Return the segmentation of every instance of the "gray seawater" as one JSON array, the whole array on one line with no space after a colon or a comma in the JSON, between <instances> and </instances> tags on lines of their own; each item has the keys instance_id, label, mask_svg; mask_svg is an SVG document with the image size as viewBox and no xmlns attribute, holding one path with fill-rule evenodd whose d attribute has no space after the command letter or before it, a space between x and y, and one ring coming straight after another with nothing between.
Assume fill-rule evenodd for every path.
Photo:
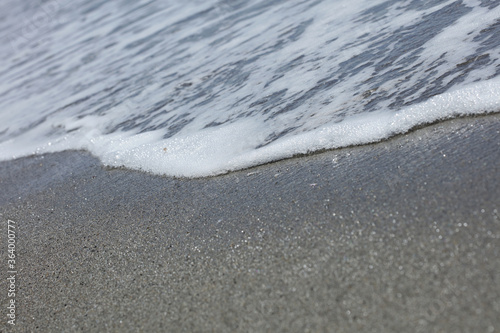
<instances>
[{"instance_id":1,"label":"gray seawater","mask_svg":"<svg viewBox=\"0 0 500 333\"><path fill-rule=\"evenodd\" d=\"M0 77L0 142L10 146L2 151L2 159L27 153L13 154L11 144L16 140L35 152L40 141L46 146L65 140L65 147L82 146L82 138L91 136L91 129L97 129L96 139L117 134L131 136L150 132L157 134L154 140L185 138L211 129L247 126L248 121L253 124L249 146L256 151L277 141L303 133L312 133L322 127L376 112L394 112L429 100L435 96L480 82L500 77L500 1L484 0L454 1L312 0L126 1L9 1L0 4L0 28L2 39Z\"/></svg>"}]
</instances>

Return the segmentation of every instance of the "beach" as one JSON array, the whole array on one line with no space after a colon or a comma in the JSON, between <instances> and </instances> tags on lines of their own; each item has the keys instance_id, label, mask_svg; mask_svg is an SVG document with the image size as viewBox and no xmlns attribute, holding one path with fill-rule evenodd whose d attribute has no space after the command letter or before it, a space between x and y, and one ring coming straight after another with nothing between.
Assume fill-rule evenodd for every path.
<instances>
[{"instance_id":1,"label":"beach","mask_svg":"<svg viewBox=\"0 0 500 333\"><path fill-rule=\"evenodd\" d=\"M500 328L499 220L500 200L500 114L486 116L448 120L379 143L350 147L284 160L215 177L188 179L161 176L119 168L104 168L96 158L83 151L69 151L29 157L0 163L3 276L0 297L4 314L0 330L26 332L428 332L497 332ZM7 324L7 223L9 219L16 222L16 326Z\"/></svg>"},{"instance_id":2,"label":"beach","mask_svg":"<svg viewBox=\"0 0 500 333\"><path fill-rule=\"evenodd\" d=\"M14 1L0 4L2 40L0 71L0 291L1 332L499 332L500 321L500 1L389 1L383 0L293 1L275 0L223 1Z\"/></svg>"}]
</instances>

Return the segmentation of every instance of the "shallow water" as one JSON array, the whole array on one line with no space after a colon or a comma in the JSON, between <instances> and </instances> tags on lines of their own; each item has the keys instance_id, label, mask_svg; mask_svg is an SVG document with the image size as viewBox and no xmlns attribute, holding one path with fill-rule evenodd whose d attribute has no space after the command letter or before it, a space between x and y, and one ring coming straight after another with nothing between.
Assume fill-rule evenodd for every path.
<instances>
[{"instance_id":1,"label":"shallow water","mask_svg":"<svg viewBox=\"0 0 500 333\"><path fill-rule=\"evenodd\" d=\"M66 1L58 0L29 4L7 1L0 6L2 40L0 76L0 159L5 160L31 154L68 149L88 149L107 165L122 166L176 176L203 176L217 174L316 150L378 141L421 124L461 115L500 111L500 2L483 0L449 1L387 1L379 0L257 1Z\"/></svg>"}]
</instances>

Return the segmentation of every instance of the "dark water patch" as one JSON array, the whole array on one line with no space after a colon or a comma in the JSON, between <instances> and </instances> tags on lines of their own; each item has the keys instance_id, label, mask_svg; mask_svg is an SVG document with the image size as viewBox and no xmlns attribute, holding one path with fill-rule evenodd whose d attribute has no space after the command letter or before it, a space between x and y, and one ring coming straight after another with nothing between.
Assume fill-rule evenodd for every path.
<instances>
[{"instance_id":1,"label":"dark water patch","mask_svg":"<svg viewBox=\"0 0 500 333\"><path fill-rule=\"evenodd\" d=\"M240 24L245 21L255 18L263 13L271 7L284 2L284 0L270 0L268 1L262 1L247 8L242 8L241 6L234 8L240 10L213 23L199 32L191 35L179 41L179 44L195 42L211 37L216 34L228 29L233 28L235 24Z\"/></svg>"},{"instance_id":2,"label":"dark water patch","mask_svg":"<svg viewBox=\"0 0 500 333\"><path fill-rule=\"evenodd\" d=\"M424 49L423 45L432 39L461 17L473 10L465 6L459 2L455 2L425 16L416 24L399 28L390 35L385 33L376 38L375 42L369 44L366 51L350 59L340 63L336 75L341 80L354 76L365 68L373 66L375 71L370 78L363 83L370 83L370 87L366 91L382 86L386 83L399 78L404 82L408 82L415 74L420 74L425 71L421 67L423 63L420 59ZM428 98L431 92L437 94L446 91L451 85L441 86L443 80L435 80L431 83L434 78L435 72L430 72L425 78L419 79L417 85L406 89L388 92L380 91L363 107L363 111L376 111L380 102L387 100L395 100L388 106L394 109L420 102ZM389 1L365 12L365 17L369 13L376 16L385 15L389 7L393 5L395 1ZM425 93L408 101L407 99L420 89L431 84L431 88ZM430 2L418 2L423 6L433 7ZM409 6L416 6L417 2L412 2ZM446 76L453 74L457 71L451 71ZM434 66L438 66L442 63L438 62ZM470 70L463 75L469 74ZM362 84L356 87L361 88Z\"/></svg>"},{"instance_id":3,"label":"dark water patch","mask_svg":"<svg viewBox=\"0 0 500 333\"><path fill-rule=\"evenodd\" d=\"M287 39L291 41L297 41L311 24L313 23L314 19L309 19L290 29L278 36L278 38L283 38Z\"/></svg>"},{"instance_id":4,"label":"dark water patch","mask_svg":"<svg viewBox=\"0 0 500 333\"><path fill-rule=\"evenodd\" d=\"M247 95L237 100L231 107L232 108L234 108L240 106L241 104L254 96L253 94L248 94L250 95Z\"/></svg>"},{"instance_id":5,"label":"dark water patch","mask_svg":"<svg viewBox=\"0 0 500 333\"><path fill-rule=\"evenodd\" d=\"M152 108L151 108L145 113L149 114L153 114L156 113L156 112L172 102L173 102L173 99L166 99L168 100L161 101L154 104Z\"/></svg>"},{"instance_id":6,"label":"dark water patch","mask_svg":"<svg viewBox=\"0 0 500 333\"><path fill-rule=\"evenodd\" d=\"M380 71L389 66L396 60L403 55L407 54L414 51L413 55L417 55L421 54L422 46L460 18L470 12L473 9L457 3L453 3L439 10L425 16L417 23L411 26L400 28L393 33L393 37L388 38L382 41L369 46L369 49L378 49L391 50L375 67L376 72ZM390 47L392 44L394 47Z\"/></svg>"},{"instance_id":7,"label":"dark water patch","mask_svg":"<svg viewBox=\"0 0 500 333\"><path fill-rule=\"evenodd\" d=\"M219 121L213 121L204 126L204 128L218 127L219 126L225 124L229 122L229 120L225 120L227 121L217 122Z\"/></svg>"},{"instance_id":8,"label":"dark water patch","mask_svg":"<svg viewBox=\"0 0 500 333\"><path fill-rule=\"evenodd\" d=\"M286 64L278 68L275 72L276 73L271 80L266 83L264 87L265 88L266 88L274 82L284 76L286 72L290 72L293 69L303 64L305 59L305 55L300 55L292 60Z\"/></svg>"},{"instance_id":9,"label":"dark water patch","mask_svg":"<svg viewBox=\"0 0 500 333\"><path fill-rule=\"evenodd\" d=\"M198 103L193 106L195 108L201 107L209 104L216 100L216 99L221 96L218 94L212 94L204 100Z\"/></svg>"},{"instance_id":10,"label":"dark water patch","mask_svg":"<svg viewBox=\"0 0 500 333\"><path fill-rule=\"evenodd\" d=\"M257 149L264 147L282 137L292 132L296 129L298 128L298 126L296 127L290 127L278 133L274 132L267 136L263 143L258 145L256 148Z\"/></svg>"},{"instance_id":11,"label":"dark water patch","mask_svg":"<svg viewBox=\"0 0 500 333\"><path fill-rule=\"evenodd\" d=\"M299 97L288 104L283 108L279 109L275 112L271 112L271 115L266 120L272 119L276 117L281 114L286 113L299 107L305 103L317 94L322 91L326 90L330 88L334 85L340 81L336 79L325 78L319 81L316 86L312 88L303 94Z\"/></svg>"},{"instance_id":12,"label":"dark water patch","mask_svg":"<svg viewBox=\"0 0 500 333\"><path fill-rule=\"evenodd\" d=\"M360 13L359 17L354 22L376 22L381 20L387 17L391 8L394 7L398 9L403 11L412 10L424 10L432 8L448 1L449 0L413 0L406 4L401 4L401 1L397 0L390 0L385 2L369 8L364 11Z\"/></svg>"},{"instance_id":13,"label":"dark water patch","mask_svg":"<svg viewBox=\"0 0 500 333\"><path fill-rule=\"evenodd\" d=\"M92 97L96 95L94 94L92 94L79 99L66 105L56 111L61 111L67 108L75 106L88 100Z\"/></svg>"},{"instance_id":14,"label":"dark water patch","mask_svg":"<svg viewBox=\"0 0 500 333\"><path fill-rule=\"evenodd\" d=\"M0 130L0 137L4 138L3 137L5 133L6 134L9 130L9 127L4 128L6 129Z\"/></svg>"},{"instance_id":15,"label":"dark water patch","mask_svg":"<svg viewBox=\"0 0 500 333\"><path fill-rule=\"evenodd\" d=\"M216 47L220 45L223 45L234 39L239 37L241 34L237 32L231 32L215 40L208 45L211 47ZM245 27L243 27L243 31L246 27L250 26L248 25Z\"/></svg>"},{"instance_id":16,"label":"dark water patch","mask_svg":"<svg viewBox=\"0 0 500 333\"><path fill-rule=\"evenodd\" d=\"M481 47L478 48L476 52L481 53L491 50L500 48L500 18L495 23L491 25L487 28L480 31L480 34L473 39L474 42L480 42Z\"/></svg>"},{"instance_id":17,"label":"dark water patch","mask_svg":"<svg viewBox=\"0 0 500 333\"><path fill-rule=\"evenodd\" d=\"M82 10L81 14L86 15L91 13L92 12L97 10L107 3L106 1L102 1L90 5Z\"/></svg>"},{"instance_id":18,"label":"dark water patch","mask_svg":"<svg viewBox=\"0 0 500 333\"><path fill-rule=\"evenodd\" d=\"M163 135L163 139L167 139L173 136L182 130L183 128L194 120L194 118L184 119L189 116L189 114L185 114L179 117L181 119L173 123L173 125L169 126L165 135Z\"/></svg>"},{"instance_id":19,"label":"dark water patch","mask_svg":"<svg viewBox=\"0 0 500 333\"><path fill-rule=\"evenodd\" d=\"M146 43L152 42L156 38L160 38L155 42L160 43L165 36L175 31L180 29L182 25L190 24L194 21L198 19L203 17L215 9L212 7L205 10L196 13L163 28L145 37L128 44L123 49L130 49L135 48ZM182 40L179 42L182 43Z\"/></svg>"},{"instance_id":20,"label":"dark water patch","mask_svg":"<svg viewBox=\"0 0 500 333\"><path fill-rule=\"evenodd\" d=\"M480 0L481 3L480 6L487 7L489 9L493 9L500 5L500 2L497 0Z\"/></svg>"},{"instance_id":21,"label":"dark water patch","mask_svg":"<svg viewBox=\"0 0 500 333\"><path fill-rule=\"evenodd\" d=\"M272 105L276 105L276 103L282 100L286 94L287 90L289 89L285 89L278 91L271 94L261 99L254 102L249 105L249 108L258 107L264 108Z\"/></svg>"},{"instance_id":22,"label":"dark water patch","mask_svg":"<svg viewBox=\"0 0 500 333\"><path fill-rule=\"evenodd\" d=\"M483 67L491 61L489 54L479 56L475 57L471 57L463 63L457 64L455 69L449 71L435 79L427 86L428 88L417 98L407 103L408 105L411 104L422 102L433 96L435 96L445 92L451 87L459 83L464 81L467 75L472 71L479 68ZM446 84L444 84L444 80L449 78L454 77Z\"/></svg>"}]
</instances>

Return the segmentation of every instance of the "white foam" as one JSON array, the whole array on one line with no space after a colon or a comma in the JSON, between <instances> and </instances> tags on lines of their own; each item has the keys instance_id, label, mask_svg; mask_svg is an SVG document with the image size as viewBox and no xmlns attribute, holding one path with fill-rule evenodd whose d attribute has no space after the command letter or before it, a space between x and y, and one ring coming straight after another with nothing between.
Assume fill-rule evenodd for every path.
<instances>
[{"instance_id":1,"label":"white foam","mask_svg":"<svg viewBox=\"0 0 500 333\"><path fill-rule=\"evenodd\" d=\"M220 174L293 156L297 154L304 154L323 149L329 149L370 143L382 140L401 133L405 133L416 126L454 117L500 111L500 78L468 86L462 89L436 96L423 103L403 109L399 112L381 111L364 115L354 116L348 120L288 138L284 138L259 149L254 148L262 140L254 134L259 133L258 124L250 124L240 123L213 130L204 130L193 135L157 142L153 134L151 143L141 141L138 146L137 138L119 139L120 149L110 149L90 148L108 165L121 165L160 174L189 177L197 177ZM119 154L120 158L114 156Z\"/></svg>"},{"instance_id":2,"label":"white foam","mask_svg":"<svg viewBox=\"0 0 500 333\"><path fill-rule=\"evenodd\" d=\"M386 0L354 0L324 1L311 9L303 1L286 1L261 12L252 20L241 14L238 20L231 20L233 12L216 0L188 3L169 1L138 7L132 11L107 3L82 18L73 14L86 7L85 2L73 2L75 8L62 8L56 24L49 20L41 30L14 40L14 46L29 45L12 51L0 51L14 69L8 70L6 65L0 69L0 160L69 149L86 149L110 166L120 166L179 177L197 177L215 175L314 151L375 142L409 130L415 126L453 117L500 111L500 78L493 78L500 63L500 52L498 48L481 53L480 33L495 23L500 11L483 7L475 0L464 1L470 11L445 27L419 47L418 59L405 66L421 65L410 73L389 75L401 69L397 63L410 55L402 51L389 65L377 62L398 47L399 39L384 45L396 32L418 23L428 15L456 2L450 0L423 10L403 10L405 2L390 6L385 15L375 20L357 21L364 10L372 6L386 4ZM357 57L361 60L345 70L352 72L327 89L320 89L303 103L285 112L269 116L317 86L319 81L339 77L345 63ZM163 128L143 133L141 125L119 127L125 122L140 118L158 103L169 99L173 101L146 125ZM393 107L396 92L409 91L400 104L409 103L437 93L428 92L430 87L443 88L444 93L400 110ZM465 71L456 70L459 64L471 62L471 55L489 57L489 64ZM268 110L261 110L251 104L269 97L282 91L281 101ZM170 119L182 119L186 116L191 121L167 140ZM292 42L286 40L300 22L311 22L300 37ZM364 94L370 90L382 96L368 112L364 108L373 96ZM214 9L187 24L171 25L210 8ZM12 32L24 22L7 17ZM281 67L300 56L297 66L280 71ZM253 57L260 59L240 68L235 64ZM266 1L250 0L243 6L264 5ZM229 85L233 71L244 78ZM363 54L382 52L375 57L363 59ZM282 132L288 133L273 141L268 138ZM376 42L384 46L383 51L377 49ZM195 98L202 91L207 97ZM364 66L361 71L352 70L357 66ZM215 127L209 127L213 123L224 123ZM139 47L126 47L138 42ZM206 35L197 39L202 30Z\"/></svg>"},{"instance_id":3,"label":"white foam","mask_svg":"<svg viewBox=\"0 0 500 333\"><path fill-rule=\"evenodd\" d=\"M323 149L329 149L370 143L382 140L397 134L404 133L416 126L454 117L500 111L500 79L493 79L468 86L464 88L436 96L423 103L394 112L390 111L381 111L355 116L342 122L331 124L309 132L281 139L261 148L254 148L263 141L261 124L251 119L220 127L202 130L195 133L162 140L160 130L137 135L117 134L102 135L98 130L79 130L75 136L80 138L63 138L56 142L47 142L40 145L35 153L41 153L71 149L87 149L102 160L105 165L114 166L124 166L154 173L182 177L199 177L216 175L289 157L299 154L305 154ZM31 152L22 149L26 142L13 140L0 144L0 156L4 157L13 152L19 152L21 156ZM94 127L101 121L97 118L85 120L89 128ZM83 126L81 121L67 126Z\"/></svg>"}]
</instances>

